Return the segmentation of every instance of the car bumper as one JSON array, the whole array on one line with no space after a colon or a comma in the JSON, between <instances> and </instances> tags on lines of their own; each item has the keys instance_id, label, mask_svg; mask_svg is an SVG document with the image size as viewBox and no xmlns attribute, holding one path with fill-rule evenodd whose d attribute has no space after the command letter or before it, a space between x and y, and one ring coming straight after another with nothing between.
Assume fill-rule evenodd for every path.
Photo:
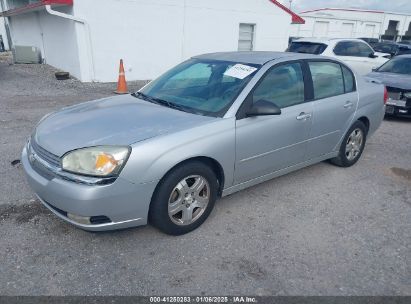
<instances>
[{"instance_id":1,"label":"car bumper","mask_svg":"<svg viewBox=\"0 0 411 304\"><path fill-rule=\"evenodd\" d=\"M60 218L82 229L92 231L103 231L128 228L147 224L147 219L149 207L152 195L158 182L153 182L142 184L134 184L120 177L115 180L112 184L104 185L91 185L79 184L71 181L67 181L57 177L48 179L36 172L29 161L26 146L22 153L22 162L29 184L40 200L46 207Z\"/></svg>"},{"instance_id":2,"label":"car bumper","mask_svg":"<svg viewBox=\"0 0 411 304\"><path fill-rule=\"evenodd\" d=\"M411 107L407 106L400 106L392 104L387 104L385 109L385 113L389 115L411 115Z\"/></svg>"}]
</instances>

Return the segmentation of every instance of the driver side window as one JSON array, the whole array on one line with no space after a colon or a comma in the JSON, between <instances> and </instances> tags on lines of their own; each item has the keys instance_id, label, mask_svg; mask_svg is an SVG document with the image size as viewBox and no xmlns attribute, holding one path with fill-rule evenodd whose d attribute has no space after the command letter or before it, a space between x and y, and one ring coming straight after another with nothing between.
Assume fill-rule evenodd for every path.
<instances>
[{"instance_id":1,"label":"driver side window","mask_svg":"<svg viewBox=\"0 0 411 304\"><path fill-rule=\"evenodd\" d=\"M300 63L292 63L290 64L285 64L275 67L268 71L261 82L256 87L252 95L254 103L260 100L271 102L281 108L284 108L305 102L304 91L304 82L302 69Z\"/></svg>"}]
</instances>

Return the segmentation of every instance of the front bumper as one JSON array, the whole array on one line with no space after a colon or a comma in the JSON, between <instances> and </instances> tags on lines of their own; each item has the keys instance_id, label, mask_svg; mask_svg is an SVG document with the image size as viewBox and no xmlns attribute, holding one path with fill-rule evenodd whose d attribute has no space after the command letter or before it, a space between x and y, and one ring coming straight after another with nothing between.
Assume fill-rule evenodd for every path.
<instances>
[{"instance_id":1,"label":"front bumper","mask_svg":"<svg viewBox=\"0 0 411 304\"><path fill-rule=\"evenodd\" d=\"M47 178L41 175L34 170L28 158L27 149L25 146L22 153L22 162L29 184L44 205L55 214L62 219L82 229L92 231L103 231L119 229L138 226L147 224L147 219L149 207L152 195L158 182L153 182L142 184L134 184L120 177L115 180L112 184L104 185L92 185L78 184L74 182L61 179L60 177ZM83 218L108 218L102 223L85 223L81 220L76 220Z\"/></svg>"}]
</instances>

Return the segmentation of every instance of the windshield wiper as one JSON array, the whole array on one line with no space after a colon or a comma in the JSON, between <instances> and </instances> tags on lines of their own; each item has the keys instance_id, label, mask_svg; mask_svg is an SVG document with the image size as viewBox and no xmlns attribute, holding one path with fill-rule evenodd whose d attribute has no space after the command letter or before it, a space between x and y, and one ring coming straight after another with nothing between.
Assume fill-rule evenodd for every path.
<instances>
[{"instance_id":1,"label":"windshield wiper","mask_svg":"<svg viewBox=\"0 0 411 304\"><path fill-rule=\"evenodd\" d=\"M174 109L185 112L188 112L193 113L184 107L179 105L162 99L149 96L141 92L137 92L132 94L134 97L141 98L144 100L161 105Z\"/></svg>"}]
</instances>

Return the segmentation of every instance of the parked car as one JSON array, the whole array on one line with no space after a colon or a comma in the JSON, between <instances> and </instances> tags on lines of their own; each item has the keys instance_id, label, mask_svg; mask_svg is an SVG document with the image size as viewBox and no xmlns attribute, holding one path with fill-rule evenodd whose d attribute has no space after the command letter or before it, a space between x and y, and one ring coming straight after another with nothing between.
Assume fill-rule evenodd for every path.
<instances>
[{"instance_id":1,"label":"parked car","mask_svg":"<svg viewBox=\"0 0 411 304\"><path fill-rule=\"evenodd\" d=\"M366 42L373 48L375 44L376 44L380 42L378 38L358 38Z\"/></svg>"},{"instance_id":2,"label":"parked car","mask_svg":"<svg viewBox=\"0 0 411 304\"><path fill-rule=\"evenodd\" d=\"M203 223L209 215L218 197L225 196L270 179L330 158L337 166L348 167L354 165L362 154L366 141L380 125L384 115L384 86L356 76L349 67L339 61L318 56L289 53L263 52L236 52L208 54L195 57L177 66L132 95L106 98L69 107L45 117L38 124L22 153L22 161L29 183L44 205L61 218L85 230L108 230L143 225L149 222L168 234L179 235L192 231Z\"/></svg>"},{"instance_id":3,"label":"parked car","mask_svg":"<svg viewBox=\"0 0 411 304\"><path fill-rule=\"evenodd\" d=\"M5 48L3 40L1 34L0 37L0 52L4 52L5 50Z\"/></svg>"},{"instance_id":4,"label":"parked car","mask_svg":"<svg viewBox=\"0 0 411 304\"><path fill-rule=\"evenodd\" d=\"M409 54L411 54L411 45L403 44L392 42L379 42L373 47L376 52L389 53L392 57L400 55Z\"/></svg>"},{"instance_id":5,"label":"parked car","mask_svg":"<svg viewBox=\"0 0 411 304\"><path fill-rule=\"evenodd\" d=\"M401 55L394 58L368 75L368 77L379 80L386 85L389 97L387 101L386 112L389 115L411 115L411 55Z\"/></svg>"},{"instance_id":6,"label":"parked car","mask_svg":"<svg viewBox=\"0 0 411 304\"><path fill-rule=\"evenodd\" d=\"M378 67L390 59L390 54L376 52L365 42L359 39L327 39L305 38L293 41L289 46L288 50L286 51L300 53L307 53L311 54L322 55L339 59L343 61L361 75L365 75L371 72L371 70Z\"/></svg>"}]
</instances>

